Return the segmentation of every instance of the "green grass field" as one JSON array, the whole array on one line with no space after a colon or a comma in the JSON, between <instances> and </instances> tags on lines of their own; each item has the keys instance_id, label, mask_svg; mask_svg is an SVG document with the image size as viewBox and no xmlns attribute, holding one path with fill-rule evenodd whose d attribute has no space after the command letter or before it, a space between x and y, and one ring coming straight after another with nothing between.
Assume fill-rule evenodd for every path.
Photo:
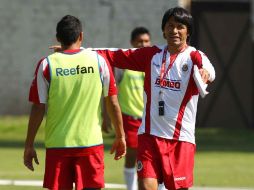
<instances>
[{"instance_id":1,"label":"green grass field","mask_svg":"<svg viewBox=\"0 0 254 190\"><path fill-rule=\"evenodd\" d=\"M197 152L195 161L195 186L214 187L254 187L254 129L239 128L235 128L199 128L196 130ZM43 176L44 164L43 125L40 129L36 138L36 145L40 163L40 165L35 167L35 171L33 172L27 170L23 165L23 153L24 139L26 134L27 118L25 115L24 117L0 117L0 179L7 179L42 180ZM113 139L113 134L105 135L104 145L105 143L105 177L106 183L116 183L123 184L123 176L122 174L123 160L117 161L113 160L113 156L108 153ZM42 189L37 187L0 186L1 190L23 190Z\"/></svg>"}]
</instances>

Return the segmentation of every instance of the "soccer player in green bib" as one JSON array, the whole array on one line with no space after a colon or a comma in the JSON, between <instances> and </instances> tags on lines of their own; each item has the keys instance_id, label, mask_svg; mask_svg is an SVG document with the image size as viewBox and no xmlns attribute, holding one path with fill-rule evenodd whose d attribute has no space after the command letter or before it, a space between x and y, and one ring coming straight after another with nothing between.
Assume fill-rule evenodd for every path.
<instances>
[{"instance_id":1,"label":"soccer player in green bib","mask_svg":"<svg viewBox=\"0 0 254 190\"><path fill-rule=\"evenodd\" d=\"M67 15L58 22L56 29L56 34L57 40L61 43L62 51L54 53L40 60L35 71L34 79L30 88L29 101L32 102L32 107L29 121L24 153L24 163L27 168L34 171L33 162L39 164L34 145L34 140L38 129L43 119L47 104L47 114L45 130L46 161L43 187L54 190L68 190L73 188L73 182L77 190L97 190L104 187L104 169L103 152L104 152L101 128L101 94L104 96L108 113L112 122L115 127L116 137L111 149L111 153L115 153L115 159L117 160L124 156L126 151L125 138L123 127L120 107L117 98L117 92L114 78L111 69L103 58L94 51L80 48L83 40L83 35L81 22L75 17Z\"/></svg>"}]
</instances>

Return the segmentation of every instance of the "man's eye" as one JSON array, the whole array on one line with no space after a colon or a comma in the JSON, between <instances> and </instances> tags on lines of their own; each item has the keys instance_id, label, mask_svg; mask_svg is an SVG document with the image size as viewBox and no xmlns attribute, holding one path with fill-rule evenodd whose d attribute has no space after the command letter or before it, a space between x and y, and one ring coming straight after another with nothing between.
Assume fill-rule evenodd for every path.
<instances>
[{"instance_id":1,"label":"man's eye","mask_svg":"<svg viewBox=\"0 0 254 190\"><path fill-rule=\"evenodd\" d=\"M176 27L180 29L186 28L185 27L185 25L181 24L180 24Z\"/></svg>"},{"instance_id":2,"label":"man's eye","mask_svg":"<svg viewBox=\"0 0 254 190\"><path fill-rule=\"evenodd\" d=\"M171 29L175 27L172 25L168 25L168 29Z\"/></svg>"}]
</instances>

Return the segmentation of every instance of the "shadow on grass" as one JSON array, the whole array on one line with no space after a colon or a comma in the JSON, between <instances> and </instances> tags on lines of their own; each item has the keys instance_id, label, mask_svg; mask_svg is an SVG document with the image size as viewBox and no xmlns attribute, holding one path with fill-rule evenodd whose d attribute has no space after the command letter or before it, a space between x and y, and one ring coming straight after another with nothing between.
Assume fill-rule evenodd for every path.
<instances>
[{"instance_id":1,"label":"shadow on grass","mask_svg":"<svg viewBox=\"0 0 254 190\"><path fill-rule=\"evenodd\" d=\"M22 141L16 140L12 141L8 140L0 140L0 148L22 148L23 150L24 146L24 142ZM104 146L105 150L109 151L111 149L114 138L113 136L106 136L108 137L104 138ZM36 142L35 144L35 148L40 148L44 149L45 147L44 142Z\"/></svg>"},{"instance_id":2,"label":"shadow on grass","mask_svg":"<svg viewBox=\"0 0 254 190\"><path fill-rule=\"evenodd\" d=\"M242 127L237 128L231 127L232 128L214 127L207 128L209 127L205 128L197 128L196 131L196 137L197 151L200 152L211 152L215 151L228 152L239 152L254 153L254 129L249 129ZM109 134L111 135L104 136L104 142L105 150L110 150L114 136L113 134Z\"/></svg>"},{"instance_id":3,"label":"shadow on grass","mask_svg":"<svg viewBox=\"0 0 254 190\"><path fill-rule=\"evenodd\" d=\"M254 153L254 129L248 129L241 127L237 128L231 127L233 128L223 128L209 127L205 128L196 128L196 136L197 152L210 152L214 151L233 152L243 152L250 153L250 152ZM24 141L20 140L5 140L1 139L0 142L0 148L24 148ZM114 133L112 132L109 134L104 134L104 146L106 151L109 151L111 149L114 139ZM45 148L43 141L37 141L35 145L36 148Z\"/></svg>"},{"instance_id":4,"label":"shadow on grass","mask_svg":"<svg viewBox=\"0 0 254 190\"><path fill-rule=\"evenodd\" d=\"M10 140L5 139L3 140L4 139L0 140L0 148L22 148L23 150L24 146L24 141L20 140ZM106 134L104 137L104 146L105 150L109 151L110 150L113 143L114 138L114 134L113 133L111 134ZM44 142L42 141L37 141L35 142L35 146L36 148L40 148L44 149L45 147Z\"/></svg>"},{"instance_id":5,"label":"shadow on grass","mask_svg":"<svg viewBox=\"0 0 254 190\"><path fill-rule=\"evenodd\" d=\"M196 131L196 137L197 151L220 151L227 152L227 151L231 152L235 151L236 152L250 152L254 153L254 129L249 129L242 127L237 128L235 127L229 127L225 128L222 127L218 128L215 127L211 128L197 128Z\"/></svg>"},{"instance_id":6,"label":"shadow on grass","mask_svg":"<svg viewBox=\"0 0 254 190\"><path fill-rule=\"evenodd\" d=\"M6 140L0 140L0 148L24 148L24 141L18 140L12 140L14 141ZM37 142L36 141L35 146L37 148L43 148L45 147L43 142L39 142L41 141Z\"/></svg>"}]
</instances>

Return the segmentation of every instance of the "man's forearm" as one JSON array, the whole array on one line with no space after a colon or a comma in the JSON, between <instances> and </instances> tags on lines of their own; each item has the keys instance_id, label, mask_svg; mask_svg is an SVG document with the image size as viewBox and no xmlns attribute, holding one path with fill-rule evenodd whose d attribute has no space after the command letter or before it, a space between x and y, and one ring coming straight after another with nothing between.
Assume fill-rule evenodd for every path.
<instances>
[{"instance_id":1,"label":"man's forearm","mask_svg":"<svg viewBox=\"0 0 254 190\"><path fill-rule=\"evenodd\" d=\"M32 147L34 142L35 137L39 127L43 119L45 111L45 104L33 104L31 110L28 126L27 135L25 143L25 147Z\"/></svg>"},{"instance_id":2,"label":"man's forearm","mask_svg":"<svg viewBox=\"0 0 254 190\"><path fill-rule=\"evenodd\" d=\"M123 125L121 111L116 95L110 97L106 97L106 99L105 99L107 111L112 122L115 128L116 136L118 138L123 138L125 137L123 127Z\"/></svg>"}]
</instances>

